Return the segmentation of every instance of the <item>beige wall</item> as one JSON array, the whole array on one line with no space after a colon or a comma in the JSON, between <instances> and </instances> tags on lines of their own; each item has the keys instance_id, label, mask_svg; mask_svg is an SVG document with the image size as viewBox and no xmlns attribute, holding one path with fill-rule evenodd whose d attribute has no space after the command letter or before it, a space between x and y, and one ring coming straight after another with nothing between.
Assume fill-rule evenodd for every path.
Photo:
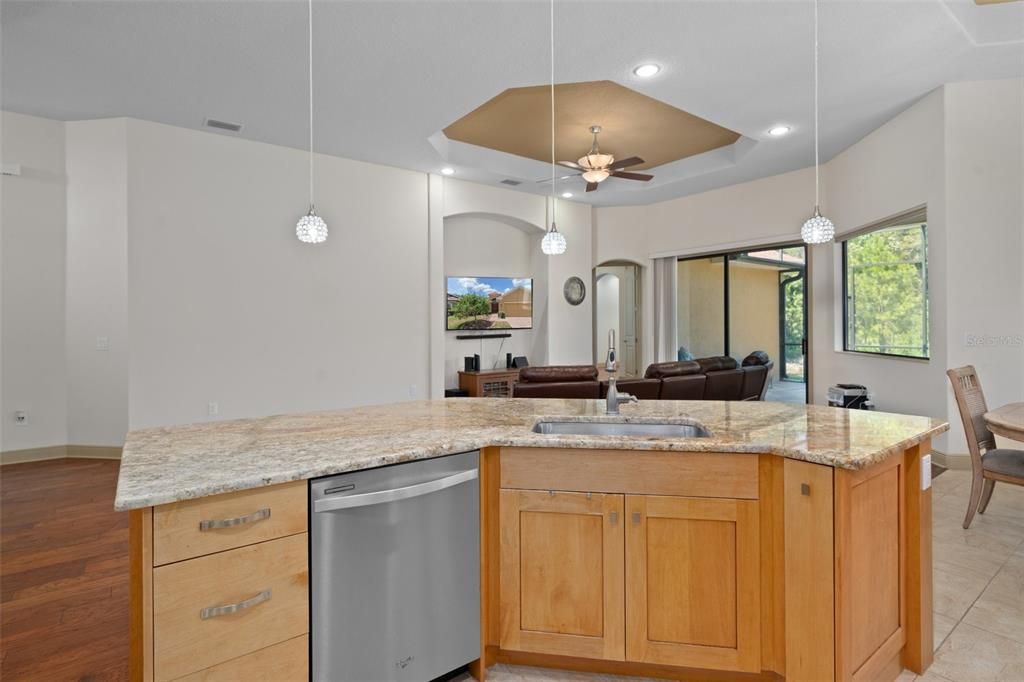
<instances>
[{"instance_id":1,"label":"beige wall","mask_svg":"<svg viewBox=\"0 0 1024 682\"><path fill-rule=\"evenodd\" d=\"M730 354L740 360L754 350L765 350L775 361L776 377L783 361L779 356L779 306L778 269L734 262L730 266Z\"/></svg>"},{"instance_id":2,"label":"beige wall","mask_svg":"<svg viewBox=\"0 0 1024 682\"><path fill-rule=\"evenodd\" d=\"M730 353L739 360L754 350L764 350L773 358L777 357L779 344L778 270L735 262L730 264ZM678 262L678 278L677 315L679 344L686 346L696 357L720 355L724 347L723 265L721 259L693 259ZM781 365L776 358L776 368Z\"/></svg>"}]
</instances>

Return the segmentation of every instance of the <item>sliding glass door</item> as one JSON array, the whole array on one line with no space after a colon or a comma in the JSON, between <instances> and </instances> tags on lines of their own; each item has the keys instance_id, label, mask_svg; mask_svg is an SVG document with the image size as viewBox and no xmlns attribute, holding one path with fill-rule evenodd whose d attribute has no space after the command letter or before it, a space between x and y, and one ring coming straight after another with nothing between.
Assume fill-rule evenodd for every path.
<instances>
[{"instance_id":1,"label":"sliding glass door","mask_svg":"<svg viewBox=\"0 0 1024 682\"><path fill-rule=\"evenodd\" d=\"M766 399L806 403L806 307L807 297L806 252L802 244L765 249L758 249L682 259L678 262L677 329L682 354L694 357L729 355L740 361L753 351L764 351L773 359L774 366Z\"/></svg>"}]
</instances>

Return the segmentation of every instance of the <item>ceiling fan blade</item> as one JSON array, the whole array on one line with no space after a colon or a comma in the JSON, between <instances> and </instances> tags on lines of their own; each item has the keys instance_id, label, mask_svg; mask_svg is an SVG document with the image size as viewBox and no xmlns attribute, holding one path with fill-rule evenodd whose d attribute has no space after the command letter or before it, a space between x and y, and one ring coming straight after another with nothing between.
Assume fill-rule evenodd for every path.
<instances>
[{"instance_id":1,"label":"ceiling fan blade","mask_svg":"<svg viewBox=\"0 0 1024 682\"><path fill-rule=\"evenodd\" d=\"M555 180L556 184L572 178L581 176L583 173L575 173L573 174L556 176ZM537 181L536 180L536 184L551 184L551 178L544 178Z\"/></svg>"},{"instance_id":2,"label":"ceiling fan blade","mask_svg":"<svg viewBox=\"0 0 1024 682\"><path fill-rule=\"evenodd\" d=\"M644 159L634 156L621 160L615 160L610 166L611 169L619 169L644 163Z\"/></svg>"},{"instance_id":3,"label":"ceiling fan blade","mask_svg":"<svg viewBox=\"0 0 1024 682\"><path fill-rule=\"evenodd\" d=\"M598 187L598 183L594 182L588 182L586 186L586 192L590 192L596 190Z\"/></svg>"},{"instance_id":4,"label":"ceiling fan blade","mask_svg":"<svg viewBox=\"0 0 1024 682\"><path fill-rule=\"evenodd\" d=\"M569 161L557 161L556 164L577 170L582 170L581 166L575 162Z\"/></svg>"},{"instance_id":5,"label":"ceiling fan blade","mask_svg":"<svg viewBox=\"0 0 1024 682\"><path fill-rule=\"evenodd\" d=\"M612 171L611 176L626 179L642 181L649 181L654 178L652 175L639 173L619 171Z\"/></svg>"}]
</instances>

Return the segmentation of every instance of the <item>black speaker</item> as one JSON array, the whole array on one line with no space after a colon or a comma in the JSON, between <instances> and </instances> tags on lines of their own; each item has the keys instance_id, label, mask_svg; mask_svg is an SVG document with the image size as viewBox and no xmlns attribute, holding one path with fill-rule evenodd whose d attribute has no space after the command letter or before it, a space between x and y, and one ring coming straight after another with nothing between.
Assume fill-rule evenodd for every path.
<instances>
[{"instance_id":1,"label":"black speaker","mask_svg":"<svg viewBox=\"0 0 1024 682\"><path fill-rule=\"evenodd\" d=\"M475 371L474 368L474 356L464 356L464 371L469 372Z\"/></svg>"},{"instance_id":2,"label":"black speaker","mask_svg":"<svg viewBox=\"0 0 1024 682\"><path fill-rule=\"evenodd\" d=\"M481 368L480 354L474 354L473 359L473 371L479 372Z\"/></svg>"},{"instance_id":3,"label":"black speaker","mask_svg":"<svg viewBox=\"0 0 1024 682\"><path fill-rule=\"evenodd\" d=\"M528 366L528 362L526 356L516 356L512 362L512 367L517 368L524 368Z\"/></svg>"},{"instance_id":4,"label":"black speaker","mask_svg":"<svg viewBox=\"0 0 1024 682\"><path fill-rule=\"evenodd\" d=\"M506 368L512 368L513 357L511 353L507 353L506 356Z\"/></svg>"}]
</instances>

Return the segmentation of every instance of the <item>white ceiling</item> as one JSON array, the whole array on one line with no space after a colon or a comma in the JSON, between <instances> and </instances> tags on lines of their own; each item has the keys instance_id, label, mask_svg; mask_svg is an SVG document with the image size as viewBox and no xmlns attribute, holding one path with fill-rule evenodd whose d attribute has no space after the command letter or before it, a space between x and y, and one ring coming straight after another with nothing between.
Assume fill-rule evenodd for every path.
<instances>
[{"instance_id":1,"label":"white ceiling","mask_svg":"<svg viewBox=\"0 0 1024 682\"><path fill-rule=\"evenodd\" d=\"M200 129L206 117L244 123L242 137L300 148L307 146L306 5L303 0L78 0L2 0L2 107L9 110L65 120L127 116ZM597 205L649 203L808 166L812 160L812 5L808 0L704 1L678 0L556 0L556 78L560 83L610 79L743 134L735 153L663 169L650 184L608 179L599 191L585 196L578 178L561 188ZM514 171L523 191L543 193L550 189L534 182L550 173L546 164L439 141L440 130L506 88L548 82L548 3L526 0L314 1L317 147L320 152L424 171L455 165L459 178L494 184ZM821 0L822 156L827 160L943 82L1024 76L1024 1L979 7L970 0ZM665 67L657 77L641 82L630 73L633 65L652 60ZM779 122L793 126L793 133L783 138L768 138L766 130Z\"/></svg>"}]
</instances>

